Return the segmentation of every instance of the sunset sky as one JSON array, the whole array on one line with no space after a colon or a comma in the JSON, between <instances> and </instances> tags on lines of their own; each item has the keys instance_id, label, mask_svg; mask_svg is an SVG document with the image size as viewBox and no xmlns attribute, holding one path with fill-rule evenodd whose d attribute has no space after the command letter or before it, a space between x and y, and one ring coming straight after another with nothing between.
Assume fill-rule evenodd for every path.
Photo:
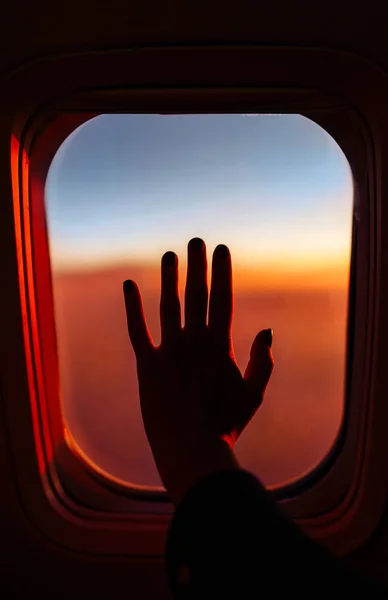
<instances>
[{"instance_id":1,"label":"sunset sky","mask_svg":"<svg viewBox=\"0 0 388 600\"><path fill-rule=\"evenodd\" d=\"M308 471L321 461L336 438L343 414L346 347L347 299L350 259L353 191L350 167L338 144L319 126L301 115L104 115L88 121L65 140L53 160L48 175L45 194L51 257L60 378L60 394L65 424L84 454L103 470L121 480L146 485L161 485L141 420L134 355L128 339L121 282L130 277L140 285L148 324L155 343L159 343L160 258L165 251L174 250L180 257L180 287L184 286L187 244L191 237L203 237L208 249L208 259L216 244L227 243L232 253L235 294L233 340L237 365L244 371L255 334L264 327L274 328L275 369L263 404L235 446L241 464L258 475L265 485L278 485Z\"/></svg>"},{"instance_id":2,"label":"sunset sky","mask_svg":"<svg viewBox=\"0 0 388 600\"><path fill-rule=\"evenodd\" d=\"M279 273L322 272L326 284L336 284L349 260L352 198L352 178L346 158L334 140L318 125L299 115L188 115L174 116L146 115L102 115L82 125L62 144L50 168L46 186L46 197L52 257L55 268L81 268L136 260L158 262L162 252L172 248L184 259L188 240L196 235L204 238L210 251L220 242L229 245L236 269L252 268Z\"/></svg>"}]
</instances>

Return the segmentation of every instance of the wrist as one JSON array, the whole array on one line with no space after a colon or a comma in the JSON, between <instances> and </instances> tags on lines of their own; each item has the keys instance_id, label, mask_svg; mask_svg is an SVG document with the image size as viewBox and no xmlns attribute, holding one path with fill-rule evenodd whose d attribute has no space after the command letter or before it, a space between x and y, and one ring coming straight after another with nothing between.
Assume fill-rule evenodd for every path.
<instances>
[{"instance_id":1,"label":"wrist","mask_svg":"<svg viewBox=\"0 0 388 600\"><path fill-rule=\"evenodd\" d=\"M238 462L232 449L226 441L221 439L206 443L199 442L194 446L185 445L184 448L180 447L176 454L173 461L168 465L163 465L159 470L161 477L166 488L167 492L175 506L179 503L189 490L197 484L200 480L206 476L221 470L231 470L240 469Z\"/></svg>"}]
</instances>

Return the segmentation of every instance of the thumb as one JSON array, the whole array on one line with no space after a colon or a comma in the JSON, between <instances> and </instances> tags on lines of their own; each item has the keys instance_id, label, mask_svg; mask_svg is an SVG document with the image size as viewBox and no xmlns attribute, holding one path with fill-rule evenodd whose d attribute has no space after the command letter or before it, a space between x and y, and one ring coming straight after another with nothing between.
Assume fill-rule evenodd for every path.
<instances>
[{"instance_id":1,"label":"thumb","mask_svg":"<svg viewBox=\"0 0 388 600\"><path fill-rule=\"evenodd\" d=\"M250 353L250 359L244 374L244 379L250 393L254 394L261 403L266 388L272 373L274 362L271 347L272 345L273 329L267 329L259 332L256 337L252 345Z\"/></svg>"}]
</instances>

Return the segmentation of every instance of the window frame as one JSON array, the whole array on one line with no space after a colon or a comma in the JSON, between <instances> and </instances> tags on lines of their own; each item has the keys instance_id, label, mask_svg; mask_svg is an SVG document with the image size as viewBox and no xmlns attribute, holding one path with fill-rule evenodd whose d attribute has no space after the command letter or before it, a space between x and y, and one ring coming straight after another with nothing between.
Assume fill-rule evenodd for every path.
<instances>
[{"instance_id":1,"label":"window frame","mask_svg":"<svg viewBox=\"0 0 388 600\"><path fill-rule=\"evenodd\" d=\"M85 554L161 556L172 510L163 493L121 485L90 468L63 429L59 405L59 390L51 284L43 194L48 167L58 147L79 124L102 112L297 112L318 122L341 146L351 165L355 186L357 238L354 278L356 289L350 314L355 341L347 385L347 414L335 446L318 470L288 486L271 491L295 520L311 535L340 555L357 547L375 528L383 509L388 480L384 470L384 455L388 447L383 425L387 414L384 399L384 357L388 328L388 320L379 309L385 293L380 278L387 258L382 248L383 212L382 197L386 181L381 162L388 143L388 121L383 112L388 92L388 78L380 69L349 53L312 48L274 47L224 47L168 47L81 54L35 63L11 77L7 95L10 111L1 121L0 142L4 153L7 139L12 155L9 170L0 170L0 177L13 200L13 210L4 211L3 227L12 223L15 238L8 240L9 264L18 276L9 275L9 306L13 314L6 331L12 337L11 323L17 324L17 337L9 357L10 373L6 378L4 398L10 443L21 500L27 513L44 535L63 547Z\"/></svg>"}]
</instances>

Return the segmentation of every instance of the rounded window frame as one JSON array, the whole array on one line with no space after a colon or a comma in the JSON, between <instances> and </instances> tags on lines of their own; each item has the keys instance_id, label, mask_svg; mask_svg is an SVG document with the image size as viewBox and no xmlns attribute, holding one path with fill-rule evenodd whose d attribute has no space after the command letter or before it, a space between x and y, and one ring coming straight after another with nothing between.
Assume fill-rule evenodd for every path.
<instances>
[{"instance_id":1,"label":"rounded window frame","mask_svg":"<svg viewBox=\"0 0 388 600\"><path fill-rule=\"evenodd\" d=\"M114 74L109 72L110 86L101 88L115 53L84 55L83 60L93 65L87 86L77 83L78 70L71 84L64 82L62 91L36 100L34 110L26 105L13 123L13 143L17 158L12 162L11 173L13 184L14 214L20 225L21 241L19 267L20 296L27 310L23 325L25 345L28 341L30 365L25 365L30 399L35 403L31 421L35 444L41 451L40 462L46 465L44 477L40 476L43 491L55 513L79 525L94 523L97 539L101 539L101 531L120 532L123 539L117 544L111 534L111 554L122 553L122 548L146 547L145 537L139 542L141 528L149 530L150 548L159 548L173 509L163 493L132 486L123 486L101 474L84 460L69 438L65 438L60 414L51 285L51 277L44 217L44 183L51 160L60 144L82 122L104 112L297 112L317 122L336 140L349 160L355 184L356 218L362 225L357 232L356 307L351 310L356 340L352 364L352 373L347 383L347 409L349 418L343 420L342 432L332 452L318 470L288 486L271 492L306 530L338 553L343 553L354 547L365 534L365 526L356 527L362 507L369 506L370 496L366 464L370 456L373 398L368 403L367 390L373 390L373 354L376 350L376 323L378 290L379 246L378 214L380 209L378 159L381 153L371 132L370 120L345 85L343 90L335 77L319 88L315 77L307 77L308 68L325 59L325 51L293 48L292 69L284 62L286 48L204 48L142 49L133 55L123 52L116 54L124 65L133 61L138 68L125 77L115 64ZM234 55L235 70L224 74L224 85L210 87L208 70L200 82L201 67L210 57ZM162 55L171 71L161 74L156 65L148 74L149 82L137 82L140 62L150 63L159 63ZM196 68L184 87L180 78L179 60L187 55ZM252 63L242 83L237 58L248 53ZM92 552L93 545L84 540L79 547L79 536L77 549L82 552ZM254 54L258 64L265 65L264 73L255 74L252 64ZM337 53L329 53L332 64L344 69L343 61L334 61ZM129 544L128 531L138 531ZM334 451L341 443L343 448L337 458ZM285 82L280 86L266 80L269 75L278 83ZM105 60L105 68L101 69L101 59ZM372 75L367 64L365 73Z\"/></svg>"}]
</instances>

